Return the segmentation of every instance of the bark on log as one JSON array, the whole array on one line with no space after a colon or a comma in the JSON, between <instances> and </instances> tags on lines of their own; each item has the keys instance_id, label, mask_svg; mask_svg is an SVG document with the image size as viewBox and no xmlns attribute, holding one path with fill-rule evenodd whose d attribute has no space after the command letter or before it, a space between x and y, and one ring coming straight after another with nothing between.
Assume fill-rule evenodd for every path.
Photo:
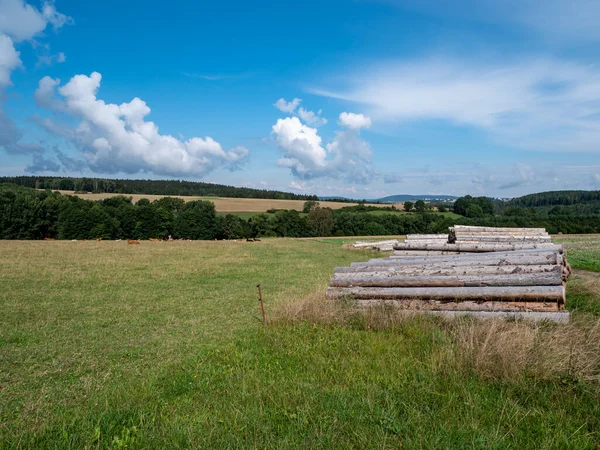
<instances>
[{"instance_id":1,"label":"bark on log","mask_svg":"<svg viewBox=\"0 0 600 450\"><path fill-rule=\"evenodd\" d=\"M441 256L445 255L462 254L458 251L445 251L423 250L398 250L394 252L394 256Z\"/></svg>"},{"instance_id":2,"label":"bark on log","mask_svg":"<svg viewBox=\"0 0 600 450\"><path fill-rule=\"evenodd\" d=\"M451 255L439 257L423 258L402 257L394 258L393 257L378 259L373 259L367 262L358 262L350 264L352 267L357 266L373 265L392 266L421 265L435 265L446 264L450 266L503 265L526 265L563 264L563 256L557 252L539 252L541 253L505 254L496 256L492 255L478 255L478 257L465 258L460 255Z\"/></svg>"},{"instance_id":3,"label":"bark on log","mask_svg":"<svg viewBox=\"0 0 600 450\"><path fill-rule=\"evenodd\" d=\"M498 242L496 243L513 242L517 243L526 242L551 242L551 236L506 236L502 235L496 236L474 236L470 235L468 236L456 235L456 242L468 242L472 241L479 242Z\"/></svg>"},{"instance_id":4,"label":"bark on log","mask_svg":"<svg viewBox=\"0 0 600 450\"><path fill-rule=\"evenodd\" d=\"M390 306L403 310L428 311L512 311L559 312L561 308L557 301L541 302L512 302L480 301L482 302L470 301L452 302L436 300L419 300L415 299L399 300L369 300L363 299L357 301L358 306L367 307Z\"/></svg>"},{"instance_id":5,"label":"bark on log","mask_svg":"<svg viewBox=\"0 0 600 450\"><path fill-rule=\"evenodd\" d=\"M456 225L450 229L456 232L475 232L473 233L482 232L506 232L521 233L525 232L534 233L547 234L546 228L538 228L498 227L471 226L466 225Z\"/></svg>"},{"instance_id":6,"label":"bark on log","mask_svg":"<svg viewBox=\"0 0 600 450\"><path fill-rule=\"evenodd\" d=\"M410 234L406 235L406 240L414 240L433 239L446 239L448 238L448 234Z\"/></svg>"},{"instance_id":7,"label":"bark on log","mask_svg":"<svg viewBox=\"0 0 600 450\"><path fill-rule=\"evenodd\" d=\"M327 296L338 297L352 297L358 299L396 299L415 298L424 300L431 299L444 299L460 301L465 300L510 301L557 301L564 304L564 287L562 286L490 287L403 287L398 288L338 287L328 287Z\"/></svg>"},{"instance_id":8,"label":"bark on log","mask_svg":"<svg viewBox=\"0 0 600 450\"><path fill-rule=\"evenodd\" d=\"M496 275L490 274L451 276L408 276L378 277L364 276L360 273L352 278L339 278L334 276L330 282L330 286L335 287L451 287L518 286L562 286L562 272L549 272L547 273L505 274Z\"/></svg>"},{"instance_id":9,"label":"bark on log","mask_svg":"<svg viewBox=\"0 0 600 450\"><path fill-rule=\"evenodd\" d=\"M394 246L395 250L417 250L456 251L477 253L478 252L498 252L527 249L536 249L547 248L562 249L562 247L551 243L520 243L508 244L482 243L478 244L462 243L448 244L450 243L439 244L435 243L427 244L400 243Z\"/></svg>"},{"instance_id":10,"label":"bark on log","mask_svg":"<svg viewBox=\"0 0 600 450\"><path fill-rule=\"evenodd\" d=\"M494 274L509 274L554 272L563 273L564 267L559 265L531 265L509 266L468 266L456 267L444 265L435 266L413 266L391 267L384 269L372 270L368 267L366 271L357 271L350 267L337 267L334 272L334 277L341 279L350 278L358 276L365 277L422 276L450 276Z\"/></svg>"},{"instance_id":11,"label":"bark on log","mask_svg":"<svg viewBox=\"0 0 600 450\"><path fill-rule=\"evenodd\" d=\"M456 256L460 255L461 257L466 259L473 258L480 258L484 256L495 256L495 257L507 255L524 254L539 254L547 252L556 253L557 249L551 248L542 248L540 249L523 249L501 252L471 252L451 251L429 250L396 250L391 257L397 257L401 256L405 258L409 258L418 259L414 257L427 255L428 252L432 252L430 259L442 256ZM415 252L415 255L405 255L404 252ZM560 254L561 246L558 250Z\"/></svg>"}]
</instances>

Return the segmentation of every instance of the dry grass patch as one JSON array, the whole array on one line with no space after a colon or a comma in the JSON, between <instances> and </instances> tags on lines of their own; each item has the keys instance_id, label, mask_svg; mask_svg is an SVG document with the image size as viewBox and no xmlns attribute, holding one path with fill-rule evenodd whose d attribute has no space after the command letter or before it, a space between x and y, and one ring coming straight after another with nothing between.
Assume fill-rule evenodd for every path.
<instances>
[{"instance_id":1,"label":"dry grass patch","mask_svg":"<svg viewBox=\"0 0 600 450\"><path fill-rule=\"evenodd\" d=\"M402 333L407 328L417 327L425 334L435 335L440 330L451 344L439 347L436 352L440 367L449 367L464 372L474 372L484 378L494 379L517 380L527 376L545 380L561 379L567 380L600 382L600 319L581 315L569 324L537 323L520 320L491 319L481 320L470 318L450 319L425 315L412 311L401 310L389 305L358 307L352 299L336 299L325 296L322 289L296 301L279 304L270 319L271 323L292 324L302 322L314 324L347 326L364 330L379 331L384 330Z\"/></svg>"}]
</instances>

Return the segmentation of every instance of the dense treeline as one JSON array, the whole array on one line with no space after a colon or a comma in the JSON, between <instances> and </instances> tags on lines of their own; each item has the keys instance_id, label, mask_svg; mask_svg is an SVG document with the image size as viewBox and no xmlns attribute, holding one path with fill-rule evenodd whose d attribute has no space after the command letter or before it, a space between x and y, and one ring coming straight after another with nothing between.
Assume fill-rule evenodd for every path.
<instances>
[{"instance_id":1,"label":"dense treeline","mask_svg":"<svg viewBox=\"0 0 600 450\"><path fill-rule=\"evenodd\" d=\"M300 200L316 200L317 196L295 194L277 191L235 187L209 183L172 180L140 180L56 177L20 176L18 177L0 177L0 183L10 183L26 187L38 189L64 190L78 192L159 195L186 196L211 196L241 198L283 199Z\"/></svg>"},{"instance_id":2,"label":"dense treeline","mask_svg":"<svg viewBox=\"0 0 600 450\"><path fill-rule=\"evenodd\" d=\"M526 195L524 196L513 199L508 202L509 206L526 207L553 206L558 205L564 206L592 202L600 202L600 191L582 191L573 190L571 191L552 191Z\"/></svg>"},{"instance_id":3,"label":"dense treeline","mask_svg":"<svg viewBox=\"0 0 600 450\"><path fill-rule=\"evenodd\" d=\"M47 190L43 191L12 185L0 185L0 239L42 239L46 238L65 239L140 239L173 237L187 239L227 239L261 237L284 237L398 235L413 233L444 233L452 224L465 224L489 226L544 227L551 233L600 233L600 214L575 216L558 212L512 215L494 215L456 219L433 213L401 213L390 207L387 214L371 214L372 207L357 206L334 211L310 201L305 214L290 210L280 210L272 214L260 214L246 220L231 214L221 216L216 213L213 203L205 201L191 201L187 203L180 199L167 197L151 202L144 198L134 204L131 197L117 196L98 201L92 201Z\"/></svg>"}]
</instances>

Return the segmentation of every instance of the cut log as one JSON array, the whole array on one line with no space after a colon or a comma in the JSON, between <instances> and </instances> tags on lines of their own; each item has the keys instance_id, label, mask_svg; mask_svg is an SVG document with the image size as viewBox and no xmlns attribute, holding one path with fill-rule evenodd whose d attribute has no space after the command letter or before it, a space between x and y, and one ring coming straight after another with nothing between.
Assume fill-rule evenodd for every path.
<instances>
[{"instance_id":1,"label":"cut log","mask_svg":"<svg viewBox=\"0 0 600 450\"><path fill-rule=\"evenodd\" d=\"M515 286L562 286L562 272L548 272L544 273L491 274L442 276L409 276L377 277L365 276L360 272L354 277L339 278L334 276L330 282L330 286L335 287L451 287Z\"/></svg>"},{"instance_id":2,"label":"cut log","mask_svg":"<svg viewBox=\"0 0 600 450\"><path fill-rule=\"evenodd\" d=\"M507 318L537 322L549 321L559 323L568 323L570 319L570 314L568 311L552 312L522 312L500 311L427 311L426 314L437 315L447 318L455 318L465 316L474 317L480 319L509 319Z\"/></svg>"},{"instance_id":3,"label":"cut log","mask_svg":"<svg viewBox=\"0 0 600 450\"><path fill-rule=\"evenodd\" d=\"M401 300L364 300L357 300L358 306L365 307L390 306L403 310L450 311L515 311L557 312L561 310L560 306L557 301L541 302L507 302L485 301L478 302L474 301L468 301L454 302L435 300L419 300L415 299Z\"/></svg>"},{"instance_id":4,"label":"cut log","mask_svg":"<svg viewBox=\"0 0 600 450\"><path fill-rule=\"evenodd\" d=\"M429 250L396 250L390 258L398 257L400 256L404 258L414 258L420 256L428 256L430 259L445 256L461 255L461 257L466 259L473 258L479 258L485 256L497 256L521 254L528 254L549 252L552 253L562 250L562 247L558 248L523 249L501 252L471 252L451 251ZM414 254L404 254L404 252L414 252ZM431 255L427 254L432 251Z\"/></svg>"},{"instance_id":5,"label":"cut log","mask_svg":"<svg viewBox=\"0 0 600 450\"><path fill-rule=\"evenodd\" d=\"M492 227L476 226L460 225L456 225L450 228L451 231L458 232L469 232L473 233L482 232L487 232L528 233L532 233L547 234L546 229L542 228L532 228Z\"/></svg>"},{"instance_id":6,"label":"cut log","mask_svg":"<svg viewBox=\"0 0 600 450\"><path fill-rule=\"evenodd\" d=\"M559 286L477 287L403 287L381 288L355 287L328 287L327 296L338 297L352 297L358 299L394 299L415 298L424 300L431 299L470 300L505 301L557 301L564 304L564 286Z\"/></svg>"},{"instance_id":7,"label":"cut log","mask_svg":"<svg viewBox=\"0 0 600 450\"><path fill-rule=\"evenodd\" d=\"M408 258L391 258L373 259L367 262L362 262L352 263L350 267L361 266L395 266L420 265L434 265L463 266L492 265L532 265L563 264L563 259L562 255L556 252L541 252L543 253L505 254L494 257L493 255L484 255L474 258L462 258L461 255L450 255L438 258L422 258L418 259Z\"/></svg>"},{"instance_id":8,"label":"cut log","mask_svg":"<svg viewBox=\"0 0 600 450\"><path fill-rule=\"evenodd\" d=\"M462 254L458 251L445 251L423 250L398 250L394 252L394 256L439 256L457 254Z\"/></svg>"},{"instance_id":9,"label":"cut log","mask_svg":"<svg viewBox=\"0 0 600 450\"><path fill-rule=\"evenodd\" d=\"M335 269L334 277L340 279L352 278L357 276L364 277L423 276L453 276L487 274L503 274L536 273L552 272L563 273L564 267L559 265L532 265L510 266L465 266L455 267L442 265L440 266L413 266L391 267L387 269L364 271L356 271L349 267L339 267Z\"/></svg>"},{"instance_id":10,"label":"cut log","mask_svg":"<svg viewBox=\"0 0 600 450\"><path fill-rule=\"evenodd\" d=\"M420 244L414 244L404 242L406 243L400 243L394 246L394 250L424 250L447 251L476 252L490 252L509 251L525 249L553 248L558 249L563 247L550 243L507 243L503 244L499 243L482 243L478 244L460 243L451 244L447 243L441 244L434 243Z\"/></svg>"},{"instance_id":11,"label":"cut log","mask_svg":"<svg viewBox=\"0 0 600 450\"><path fill-rule=\"evenodd\" d=\"M433 239L437 239L444 240L448 238L448 234L408 234L406 237L406 241L415 240Z\"/></svg>"},{"instance_id":12,"label":"cut log","mask_svg":"<svg viewBox=\"0 0 600 450\"><path fill-rule=\"evenodd\" d=\"M472 242L470 241L479 242L498 242L496 243L513 242L517 243L526 242L551 242L551 236L506 236L502 235L496 236L474 236L470 235L468 236L456 235L456 242Z\"/></svg>"}]
</instances>

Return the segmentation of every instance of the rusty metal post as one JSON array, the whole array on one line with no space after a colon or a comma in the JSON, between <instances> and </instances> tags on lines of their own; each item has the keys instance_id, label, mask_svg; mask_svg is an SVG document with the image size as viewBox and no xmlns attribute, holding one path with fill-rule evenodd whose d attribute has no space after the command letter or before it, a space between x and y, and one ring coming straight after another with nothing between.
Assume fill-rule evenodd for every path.
<instances>
[{"instance_id":1,"label":"rusty metal post","mask_svg":"<svg viewBox=\"0 0 600 450\"><path fill-rule=\"evenodd\" d=\"M262 315L263 319L263 324L266 325L266 318L263 301L260 285L259 283L257 286L259 295L259 299L261 310Z\"/></svg>"}]
</instances>

